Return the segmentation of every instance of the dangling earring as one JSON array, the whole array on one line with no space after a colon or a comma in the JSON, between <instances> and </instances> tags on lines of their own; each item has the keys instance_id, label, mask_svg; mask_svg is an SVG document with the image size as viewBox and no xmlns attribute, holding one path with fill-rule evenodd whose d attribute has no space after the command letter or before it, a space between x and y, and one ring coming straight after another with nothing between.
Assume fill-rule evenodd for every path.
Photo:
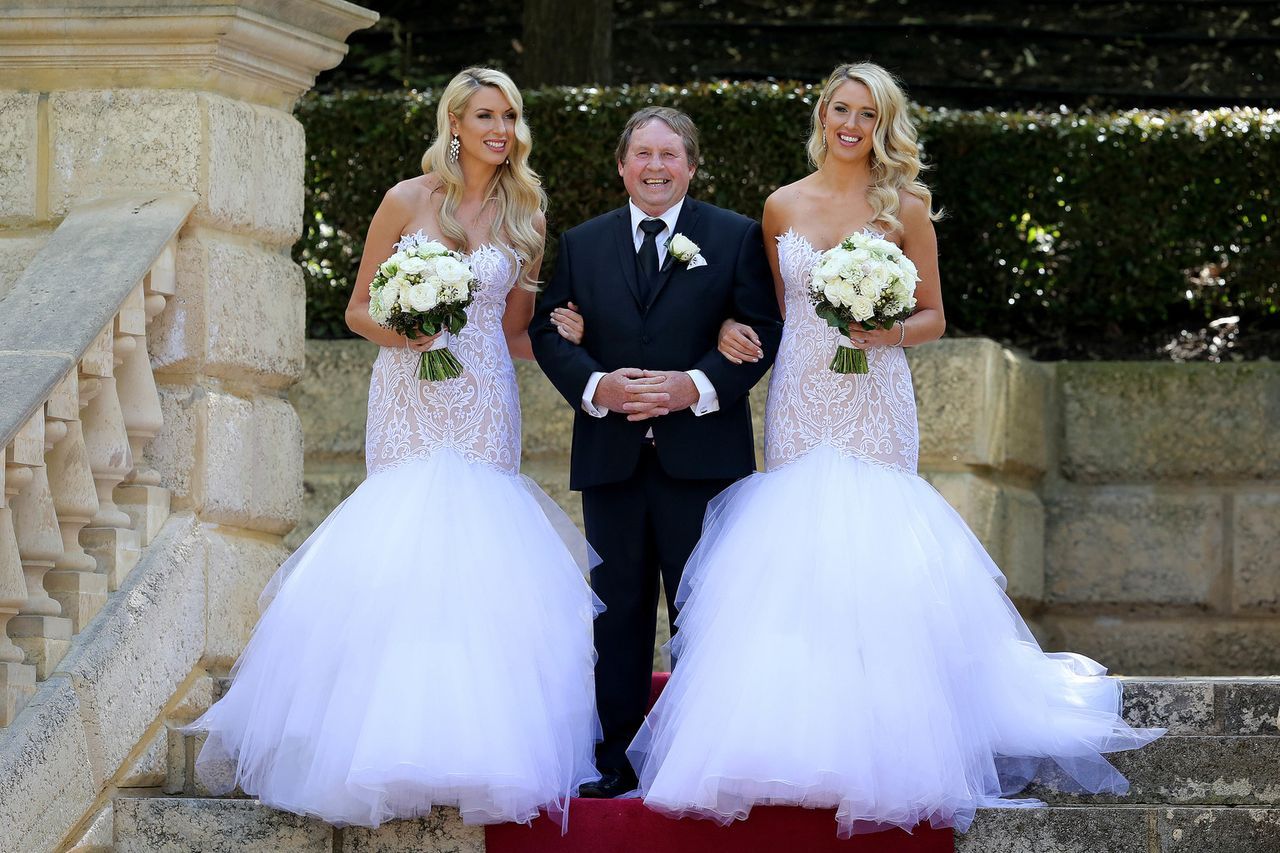
<instances>
[{"instance_id":1,"label":"dangling earring","mask_svg":"<svg viewBox=\"0 0 1280 853\"><path fill-rule=\"evenodd\" d=\"M827 142L825 134L826 128L825 122L820 125L822 129L821 142L821 147L824 148L827 146Z\"/></svg>"},{"instance_id":2,"label":"dangling earring","mask_svg":"<svg viewBox=\"0 0 1280 853\"><path fill-rule=\"evenodd\" d=\"M450 163L455 163L458 161L460 152L460 143L459 138L455 133L449 145L448 154L448 159Z\"/></svg>"}]
</instances>

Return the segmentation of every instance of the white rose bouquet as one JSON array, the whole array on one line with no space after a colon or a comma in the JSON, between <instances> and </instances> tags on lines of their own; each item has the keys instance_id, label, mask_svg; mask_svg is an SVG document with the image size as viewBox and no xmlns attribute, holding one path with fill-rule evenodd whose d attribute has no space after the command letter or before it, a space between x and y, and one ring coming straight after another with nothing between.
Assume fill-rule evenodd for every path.
<instances>
[{"instance_id":1,"label":"white rose bouquet","mask_svg":"<svg viewBox=\"0 0 1280 853\"><path fill-rule=\"evenodd\" d=\"M396 247L397 251L381 264L370 285L369 314L378 324L412 338L445 332L458 334L467 323L466 309L472 302L476 285L473 273L463 255L419 234L404 238ZM447 335L442 335L430 350L421 354L418 379L434 381L455 378L461 375L464 366L447 347Z\"/></svg>"},{"instance_id":2,"label":"white rose bouquet","mask_svg":"<svg viewBox=\"0 0 1280 853\"><path fill-rule=\"evenodd\" d=\"M829 369L839 373L867 374L868 366L865 352L851 346L847 338L849 331L855 324L866 330L886 329L910 316L916 305L915 287L919 277L916 267L896 244L862 231L848 237L836 246L822 253L811 277L810 293L817 315L841 333L840 345Z\"/></svg>"}]
</instances>

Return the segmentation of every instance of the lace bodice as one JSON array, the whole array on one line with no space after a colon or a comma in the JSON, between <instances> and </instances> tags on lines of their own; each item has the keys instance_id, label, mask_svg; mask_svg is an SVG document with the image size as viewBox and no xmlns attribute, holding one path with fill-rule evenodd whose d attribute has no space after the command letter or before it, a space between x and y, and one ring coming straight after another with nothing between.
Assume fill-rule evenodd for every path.
<instances>
[{"instance_id":1,"label":"lace bodice","mask_svg":"<svg viewBox=\"0 0 1280 853\"><path fill-rule=\"evenodd\" d=\"M447 345L465 367L460 378L428 383L416 378L420 355L406 348L381 348L372 368L366 431L366 465L368 475L408 460L427 457L441 448L449 448L468 458L514 474L519 471L521 422L514 369L502 327L507 296L519 273L519 263L512 249L486 243L468 255L472 270L480 285L468 310L468 323Z\"/></svg>"},{"instance_id":2,"label":"lace bodice","mask_svg":"<svg viewBox=\"0 0 1280 853\"><path fill-rule=\"evenodd\" d=\"M821 253L803 236L790 229L778 238L780 269L784 283L786 314L782 339L769 387L766 409L765 451L766 468L771 470L796 460L819 445L831 446L845 454L915 474L917 467L919 442L915 401L910 371L903 350L894 346L868 350L869 374L862 376L838 374L827 369L835 353L838 332L815 314L808 293L811 273Z\"/></svg>"}]
</instances>

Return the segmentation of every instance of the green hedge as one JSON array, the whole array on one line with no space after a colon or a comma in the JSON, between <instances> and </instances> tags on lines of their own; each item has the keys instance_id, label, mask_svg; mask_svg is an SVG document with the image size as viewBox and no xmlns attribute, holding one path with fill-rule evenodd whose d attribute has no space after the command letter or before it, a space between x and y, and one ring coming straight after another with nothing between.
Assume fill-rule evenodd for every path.
<instances>
[{"instance_id":1,"label":"green hedge","mask_svg":"<svg viewBox=\"0 0 1280 853\"><path fill-rule=\"evenodd\" d=\"M1280 165L1280 112L1246 109L1191 113L1129 112L1115 114L970 112L919 107L917 113L936 200L947 211L938 228L943 287L951 325L962 332L992 335L1048 357L1097 353L1100 340L1147 341L1230 313L1271 326L1280 314L1280 242L1275 236ZM806 85L700 84L683 87L537 90L527 93L526 110L535 135L534 166L543 174L551 202L548 231L553 234L619 204L625 199L612 157L616 135L629 112L651 102L679 106L691 115L702 130L704 161L690 191L698 197L757 217L770 191L807 173L803 145L815 91ZM420 154L434 131L434 93L346 93L305 98L296 109L308 139L306 229L295 253L307 270L309 334L318 337L346 336L342 315L371 215L388 186L419 173Z\"/></svg>"}]
</instances>

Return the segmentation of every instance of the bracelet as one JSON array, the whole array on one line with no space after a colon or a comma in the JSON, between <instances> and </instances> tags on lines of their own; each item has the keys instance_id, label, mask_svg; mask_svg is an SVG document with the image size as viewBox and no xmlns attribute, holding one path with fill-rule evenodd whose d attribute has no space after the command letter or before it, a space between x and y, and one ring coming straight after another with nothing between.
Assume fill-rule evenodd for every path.
<instances>
[{"instance_id":1,"label":"bracelet","mask_svg":"<svg viewBox=\"0 0 1280 853\"><path fill-rule=\"evenodd\" d=\"M905 321L900 321L898 325L899 325L900 329L900 336L899 341L894 345L901 348L905 340Z\"/></svg>"}]
</instances>

